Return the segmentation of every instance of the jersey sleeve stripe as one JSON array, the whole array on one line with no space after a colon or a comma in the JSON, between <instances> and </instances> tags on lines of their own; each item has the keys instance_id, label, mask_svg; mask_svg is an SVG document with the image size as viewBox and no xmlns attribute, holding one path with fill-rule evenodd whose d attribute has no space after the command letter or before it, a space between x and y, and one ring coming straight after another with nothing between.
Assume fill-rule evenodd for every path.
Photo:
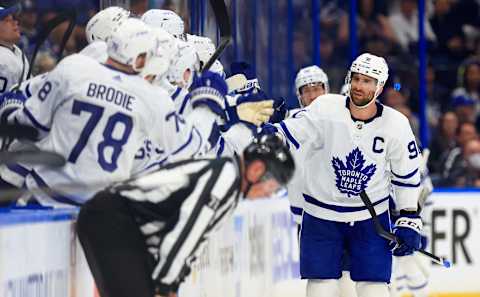
<instances>
[{"instance_id":1,"label":"jersey sleeve stripe","mask_svg":"<svg viewBox=\"0 0 480 297\"><path fill-rule=\"evenodd\" d=\"M416 184L410 184L397 181L393 180L392 179L391 183L396 186L403 187L407 187L414 188L419 187L421 183L420 182Z\"/></svg>"},{"instance_id":2,"label":"jersey sleeve stripe","mask_svg":"<svg viewBox=\"0 0 480 297\"><path fill-rule=\"evenodd\" d=\"M33 125L37 128L45 132L50 132L50 128L47 127L43 125L38 121L36 119L30 111L25 107L24 106L23 111L24 113Z\"/></svg>"},{"instance_id":3,"label":"jersey sleeve stripe","mask_svg":"<svg viewBox=\"0 0 480 297\"><path fill-rule=\"evenodd\" d=\"M184 109L185 109L187 104L190 99L190 95L188 94L185 96L180 109L179 112L179 114L183 115Z\"/></svg>"},{"instance_id":4,"label":"jersey sleeve stripe","mask_svg":"<svg viewBox=\"0 0 480 297\"><path fill-rule=\"evenodd\" d=\"M15 172L15 173L20 175L24 177L26 177L30 172L30 170L18 164L10 164L12 165L7 165L7 168L11 171Z\"/></svg>"},{"instance_id":5,"label":"jersey sleeve stripe","mask_svg":"<svg viewBox=\"0 0 480 297\"><path fill-rule=\"evenodd\" d=\"M280 121L280 126L282 129L284 133L290 142L294 145L296 149L299 149L300 145L292 135L286 126L283 121L281 123Z\"/></svg>"},{"instance_id":6,"label":"jersey sleeve stripe","mask_svg":"<svg viewBox=\"0 0 480 297\"><path fill-rule=\"evenodd\" d=\"M405 175L401 175L394 173L396 172L391 171L391 172L396 178L405 179L411 178L413 176L418 172L418 168L413 171Z\"/></svg>"},{"instance_id":7,"label":"jersey sleeve stripe","mask_svg":"<svg viewBox=\"0 0 480 297\"><path fill-rule=\"evenodd\" d=\"M72 205L81 207L80 206L83 204L76 202L76 199L63 195L53 194L55 193L46 183L35 171L36 170L31 170L30 173L36 184L45 192L49 194L48 196L52 198L56 201L60 203Z\"/></svg>"},{"instance_id":8,"label":"jersey sleeve stripe","mask_svg":"<svg viewBox=\"0 0 480 297\"><path fill-rule=\"evenodd\" d=\"M174 93L173 93L171 97L174 102L175 100L178 96L180 93L181 89L182 88L178 87L177 88Z\"/></svg>"},{"instance_id":9,"label":"jersey sleeve stripe","mask_svg":"<svg viewBox=\"0 0 480 297\"><path fill-rule=\"evenodd\" d=\"M177 154L187 147L192 141L193 137L194 128L192 128L192 130L190 132L188 140L181 146L176 150L172 153L172 155L176 155Z\"/></svg>"},{"instance_id":10,"label":"jersey sleeve stripe","mask_svg":"<svg viewBox=\"0 0 480 297\"><path fill-rule=\"evenodd\" d=\"M293 214L297 215L301 215L303 211L303 209L298 207L291 206L290 209Z\"/></svg>"},{"instance_id":11,"label":"jersey sleeve stripe","mask_svg":"<svg viewBox=\"0 0 480 297\"><path fill-rule=\"evenodd\" d=\"M221 157L225 147L225 141L222 136L222 138L220 138L219 147L218 151L217 152L217 156L218 158Z\"/></svg>"}]
</instances>

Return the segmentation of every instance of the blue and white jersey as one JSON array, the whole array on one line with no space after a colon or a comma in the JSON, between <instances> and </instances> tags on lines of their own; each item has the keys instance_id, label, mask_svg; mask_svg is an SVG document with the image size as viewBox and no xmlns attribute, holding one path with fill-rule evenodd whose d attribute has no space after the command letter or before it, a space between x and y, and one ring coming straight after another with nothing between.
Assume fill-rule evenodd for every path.
<instances>
[{"instance_id":1,"label":"blue and white jersey","mask_svg":"<svg viewBox=\"0 0 480 297\"><path fill-rule=\"evenodd\" d=\"M87 56L101 63L105 63L108 59L107 46L106 42L101 40L97 40L84 47L79 53L79 54Z\"/></svg>"},{"instance_id":2,"label":"blue and white jersey","mask_svg":"<svg viewBox=\"0 0 480 297\"><path fill-rule=\"evenodd\" d=\"M216 119L203 108L191 114L194 122L202 118L202 124L194 128L178 115L167 93L154 87L138 75L123 73L83 55L73 55L64 59L46 78L41 88L26 101L23 109L19 109L9 117L9 121L15 121L36 127L41 133L41 138L36 144L40 149L58 152L66 158L67 164L61 169L51 169L36 165L26 179L27 188L50 187L57 185L83 185L84 190L63 195L41 195L36 193L35 197L43 204L54 204L60 202L71 204L81 204L91 197L94 193L112 183L130 178L133 170L134 157L146 139L150 139L174 158L184 159L200 153L202 149L207 149L209 143L202 140L202 135L208 135Z\"/></svg>"},{"instance_id":3,"label":"blue and white jersey","mask_svg":"<svg viewBox=\"0 0 480 297\"><path fill-rule=\"evenodd\" d=\"M316 100L302 112L275 125L290 147L294 154L304 154L306 160L297 166L303 173L305 182L302 193L305 200L304 211L315 217L328 220L345 222L365 220L371 217L358 195L365 190L374 204L378 215L388 209L389 194L393 189L398 209L417 208L418 195L420 182L420 154L407 118L393 109L377 103L377 113L371 120L363 121L352 118L349 110L350 98L334 94L327 94Z\"/></svg>"},{"instance_id":4,"label":"blue and white jersey","mask_svg":"<svg viewBox=\"0 0 480 297\"><path fill-rule=\"evenodd\" d=\"M23 53L20 48L15 45L10 48L0 44L0 94L10 90L12 87L20 82L20 80L26 79L29 69L29 63L26 57Z\"/></svg>"}]
</instances>

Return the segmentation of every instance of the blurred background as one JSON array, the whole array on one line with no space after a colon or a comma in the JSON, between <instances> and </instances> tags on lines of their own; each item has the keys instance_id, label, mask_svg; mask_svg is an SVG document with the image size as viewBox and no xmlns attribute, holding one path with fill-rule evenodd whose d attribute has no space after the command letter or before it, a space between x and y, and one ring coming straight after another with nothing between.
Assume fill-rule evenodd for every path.
<instances>
[{"instance_id":1,"label":"blurred background","mask_svg":"<svg viewBox=\"0 0 480 297\"><path fill-rule=\"evenodd\" d=\"M232 26L232 42L220 59L229 75L229 64L234 61L246 61L252 65L259 79L261 87L271 96L285 98L289 107L297 107L298 101L295 95L294 84L295 75L300 68L314 64L319 65L329 75L331 92L339 93L352 58L365 51L385 57L390 67L390 76L380 100L385 104L398 110L409 118L415 133L423 147L431 149L429 168L436 187L480 188L480 143L478 139L480 124L480 0L343 0L226 0ZM80 0L26 0L24 9L19 17L23 33L20 46L30 55L36 43L36 32L63 10L75 9L77 13L76 27L66 46L66 54L78 52L86 45L84 28L87 21L102 5L109 5L108 1ZM110 2L127 4L133 13L139 15L151 8L171 9L183 17L187 33L208 36L218 43L219 31L208 0L125 0ZM34 66L34 74L42 73L54 67L60 41L67 26L67 22L56 28L42 48Z\"/></svg>"}]
</instances>

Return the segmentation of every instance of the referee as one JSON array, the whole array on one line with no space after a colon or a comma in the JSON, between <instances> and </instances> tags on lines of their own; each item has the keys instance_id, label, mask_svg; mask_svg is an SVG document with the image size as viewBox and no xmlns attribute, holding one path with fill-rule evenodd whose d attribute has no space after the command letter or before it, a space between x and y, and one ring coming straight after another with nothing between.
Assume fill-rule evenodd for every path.
<instances>
[{"instance_id":1,"label":"referee","mask_svg":"<svg viewBox=\"0 0 480 297\"><path fill-rule=\"evenodd\" d=\"M101 296L106 297L132 297L175 296L179 285L190 272L190 266L213 231L234 211L242 196L252 199L270 196L276 191L285 186L294 173L294 160L286 147L275 135L265 135L255 139L245 150L242 158L230 158L187 160L170 164L159 170L149 174L112 187L98 194L81 208L77 225L78 235Z\"/></svg>"}]
</instances>

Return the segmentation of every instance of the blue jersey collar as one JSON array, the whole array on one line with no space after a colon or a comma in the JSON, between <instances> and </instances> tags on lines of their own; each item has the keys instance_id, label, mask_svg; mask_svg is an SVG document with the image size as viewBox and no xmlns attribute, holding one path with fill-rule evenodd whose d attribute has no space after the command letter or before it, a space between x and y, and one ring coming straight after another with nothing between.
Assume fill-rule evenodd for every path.
<instances>
[{"instance_id":1,"label":"blue jersey collar","mask_svg":"<svg viewBox=\"0 0 480 297\"><path fill-rule=\"evenodd\" d=\"M382 116L383 110L384 108L382 104L378 102L375 102L376 106L377 106L377 110L376 114L372 117L366 120L356 119L350 112L350 108L349 110L350 104L350 98L348 97L347 96L345 106L349 111L351 118L354 121L360 121L365 123L369 123L373 121L373 120Z\"/></svg>"}]
</instances>

